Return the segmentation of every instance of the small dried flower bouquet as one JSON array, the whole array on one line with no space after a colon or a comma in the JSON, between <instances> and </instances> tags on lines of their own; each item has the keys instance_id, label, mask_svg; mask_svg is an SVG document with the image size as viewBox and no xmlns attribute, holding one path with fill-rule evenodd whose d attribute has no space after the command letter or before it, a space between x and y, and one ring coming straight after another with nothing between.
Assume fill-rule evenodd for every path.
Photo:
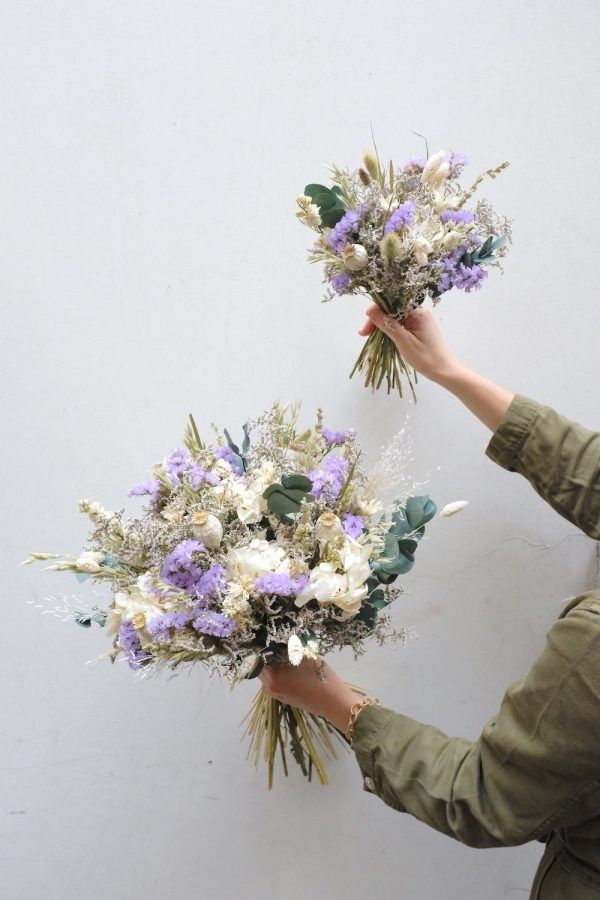
<instances>
[{"instance_id":1,"label":"small dried flower bouquet","mask_svg":"<svg viewBox=\"0 0 600 900\"><path fill-rule=\"evenodd\" d=\"M70 614L82 626L101 625L112 640L111 660L124 659L140 675L165 668L174 669L198 662L234 683L258 674L263 665L292 664L348 645L361 654L366 639L406 638L406 632L392 630L386 609L400 592L392 583L411 568L425 525L436 513L436 505L426 496L412 496L404 471L407 461L400 445L393 443L369 476L361 468L361 452L353 431L334 431L324 427L320 410L313 428L297 431L298 407L275 406L245 427L241 447L217 428L215 443L204 443L191 416L183 445L152 467L152 478L133 487L128 494L148 497L141 516L130 518L84 499L79 506L93 523L87 546L76 556L34 552L27 561L54 560L49 568L107 584L112 592L102 607L73 608ZM259 691L249 715L250 748L257 762L265 757L271 787L275 760L280 753L286 775L288 750L308 777L315 769L322 783L327 780L320 750L335 756L332 737L340 735L324 720L278 702ZM394 492L401 487L403 496L385 505L381 488Z\"/></svg>"},{"instance_id":2,"label":"small dried flower bouquet","mask_svg":"<svg viewBox=\"0 0 600 900\"><path fill-rule=\"evenodd\" d=\"M310 183L297 199L299 220L319 234L307 259L324 264L324 279L328 284L325 301L337 295L366 294L389 316L400 319L430 298L436 304L442 295L454 287L468 292L481 286L488 273L487 266L498 265L511 240L510 220L498 216L483 198L470 210L466 205L486 175L494 178L510 164L505 162L479 176L468 190L462 188L459 178L468 160L463 154L439 152L426 158L413 158L398 169L391 163L382 166L376 150L364 153L362 166L353 171L330 167L333 187ZM350 376L357 370L364 374L366 387L379 388L385 378L388 393L395 388L402 394L402 378L406 378L416 400L411 372L390 338L377 329L368 337Z\"/></svg>"}]
</instances>

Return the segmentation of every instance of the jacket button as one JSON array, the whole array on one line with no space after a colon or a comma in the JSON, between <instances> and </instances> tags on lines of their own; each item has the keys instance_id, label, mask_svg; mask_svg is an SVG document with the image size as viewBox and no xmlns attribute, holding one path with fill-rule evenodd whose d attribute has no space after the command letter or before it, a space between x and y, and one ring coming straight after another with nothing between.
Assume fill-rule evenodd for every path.
<instances>
[{"instance_id":1,"label":"jacket button","mask_svg":"<svg viewBox=\"0 0 600 900\"><path fill-rule=\"evenodd\" d=\"M367 790L371 792L375 791L375 785L373 780L371 777L367 776L364 780L364 785L366 789Z\"/></svg>"}]
</instances>

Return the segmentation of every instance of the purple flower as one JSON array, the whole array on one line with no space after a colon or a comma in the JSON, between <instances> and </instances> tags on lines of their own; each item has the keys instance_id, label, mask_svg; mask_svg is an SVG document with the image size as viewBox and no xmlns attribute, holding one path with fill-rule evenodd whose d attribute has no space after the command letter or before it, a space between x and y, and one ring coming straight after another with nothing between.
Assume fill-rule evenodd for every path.
<instances>
[{"instance_id":1,"label":"purple flower","mask_svg":"<svg viewBox=\"0 0 600 900\"><path fill-rule=\"evenodd\" d=\"M194 617L191 610L182 610L180 611L171 611L155 617L148 622L146 627L151 636L157 641L161 643L168 643L171 638L171 634L172 630L179 631L183 630L190 622Z\"/></svg>"},{"instance_id":2,"label":"purple flower","mask_svg":"<svg viewBox=\"0 0 600 900\"><path fill-rule=\"evenodd\" d=\"M234 620L220 613L208 610L200 611L199 615L193 622L193 627L197 630L204 634L216 637L228 637L235 630L236 624Z\"/></svg>"},{"instance_id":3,"label":"purple flower","mask_svg":"<svg viewBox=\"0 0 600 900\"><path fill-rule=\"evenodd\" d=\"M350 281L350 276L347 272L333 276L331 279L331 285L334 291L339 294L343 294L347 289L349 285Z\"/></svg>"},{"instance_id":4,"label":"purple flower","mask_svg":"<svg viewBox=\"0 0 600 900\"><path fill-rule=\"evenodd\" d=\"M321 468L307 473L313 484L311 492L317 499L322 499L328 502L333 502L339 495L343 487L346 477L348 469L348 461L344 458L333 454L326 457Z\"/></svg>"},{"instance_id":5,"label":"purple flower","mask_svg":"<svg viewBox=\"0 0 600 900\"><path fill-rule=\"evenodd\" d=\"M363 533L364 525L364 519L362 516L345 513L343 516L343 528L346 534L350 537L356 539Z\"/></svg>"},{"instance_id":6,"label":"purple flower","mask_svg":"<svg viewBox=\"0 0 600 900\"><path fill-rule=\"evenodd\" d=\"M294 579L285 573L267 573L256 578L254 585L256 591L260 594L269 594L287 597L298 595L306 586L308 582L308 577L304 575Z\"/></svg>"},{"instance_id":7,"label":"purple flower","mask_svg":"<svg viewBox=\"0 0 600 900\"><path fill-rule=\"evenodd\" d=\"M203 570L194 559L194 554L205 550L204 545L197 540L189 539L179 543L167 557L164 561L161 573L163 580L177 588L185 590L189 593L193 593L203 574Z\"/></svg>"},{"instance_id":8,"label":"purple flower","mask_svg":"<svg viewBox=\"0 0 600 900\"><path fill-rule=\"evenodd\" d=\"M358 224L360 216L359 211L350 209L345 214L335 226L329 234L326 240L328 245L333 249L339 253L348 241L348 237Z\"/></svg>"},{"instance_id":9,"label":"purple flower","mask_svg":"<svg viewBox=\"0 0 600 900\"><path fill-rule=\"evenodd\" d=\"M345 441L345 434L340 431L336 431L326 428L322 428L321 432L322 436L327 443L336 444L343 444Z\"/></svg>"},{"instance_id":10,"label":"purple flower","mask_svg":"<svg viewBox=\"0 0 600 900\"><path fill-rule=\"evenodd\" d=\"M233 469L239 473L243 473L243 465L240 459L229 446L221 446L215 449L215 457L218 459L224 459Z\"/></svg>"},{"instance_id":11,"label":"purple flower","mask_svg":"<svg viewBox=\"0 0 600 900\"><path fill-rule=\"evenodd\" d=\"M469 163L469 159L465 154L452 152L446 155L446 160L449 164L450 170L449 174L450 178L458 178L465 166Z\"/></svg>"},{"instance_id":12,"label":"purple flower","mask_svg":"<svg viewBox=\"0 0 600 900\"><path fill-rule=\"evenodd\" d=\"M161 485L160 481L156 479L149 479L149 480L139 483L130 488L127 493L127 496L138 496L149 495L153 504L156 504L158 497Z\"/></svg>"},{"instance_id":13,"label":"purple flower","mask_svg":"<svg viewBox=\"0 0 600 900\"><path fill-rule=\"evenodd\" d=\"M126 619L122 619L119 629L118 641L121 648L125 653L130 667L134 669L140 668L141 663L145 655L142 649L138 633L131 621Z\"/></svg>"},{"instance_id":14,"label":"purple flower","mask_svg":"<svg viewBox=\"0 0 600 900\"><path fill-rule=\"evenodd\" d=\"M442 212L440 216L441 221L445 223L452 221L458 223L468 223L473 222L475 217L473 212L466 210L455 210L449 209Z\"/></svg>"},{"instance_id":15,"label":"purple flower","mask_svg":"<svg viewBox=\"0 0 600 900\"><path fill-rule=\"evenodd\" d=\"M384 231L385 235L398 230L405 226L410 227L414 222L416 207L414 200L408 200L403 203L394 211L385 224Z\"/></svg>"},{"instance_id":16,"label":"purple flower","mask_svg":"<svg viewBox=\"0 0 600 900\"><path fill-rule=\"evenodd\" d=\"M188 450L184 448L177 448L168 455L166 462L166 471L172 483L176 482L178 478L190 470L193 465L192 457Z\"/></svg>"},{"instance_id":17,"label":"purple flower","mask_svg":"<svg viewBox=\"0 0 600 900\"><path fill-rule=\"evenodd\" d=\"M196 489L200 487L205 483L212 485L217 485L220 481L219 476L214 472L208 471L202 468L198 463L194 463L189 470L189 477L191 485Z\"/></svg>"},{"instance_id":18,"label":"purple flower","mask_svg":"<svg viewBox=\"0 0 600 900\"><path fill-rule=\"evenodd\" d=\"M469 267L461 261L467 246L463 245L441 260L444 267L439 276L437 286L439 292L443 293L454 287L469 292L473 289L478 289L488 273L483 267L476 265Z\"/></svg>"},{"instance_id":19,"label":"purple flower","mask_svg":"<svg viewBox=\"0 0 600 900\"><path fill-rule=\"evenodd\" d=\"M223 567L217 564L210 567L207 571L202 574L195 587L195 592L197 596L204 598L213 598L219 595L225 586L225 571Z\"/></svg>"},{"instance_id":20,"label":"purple flower","mask_svg":"<svg viewBox=\"0 0 600 900\"><path fill-rule=\"evenodd\" d=\"M453 277L453 285L458 288L469 292L474 289L479 289L484 279L488 276L488 272L482 266L476 265L469 267L460 262Z\"/></svg>"},{"instance_id":21,"label":"purple flower","mask_svg":"<svg viewBox=\"0 0 600 900\"><path fill-rule=\"evenodd\" d=\"M412 174L416 173L416 171L422 171L426 164L426 159L423 157L411 157L405 164L403 167L403 170Z\"/></svg>"}]
</instances>

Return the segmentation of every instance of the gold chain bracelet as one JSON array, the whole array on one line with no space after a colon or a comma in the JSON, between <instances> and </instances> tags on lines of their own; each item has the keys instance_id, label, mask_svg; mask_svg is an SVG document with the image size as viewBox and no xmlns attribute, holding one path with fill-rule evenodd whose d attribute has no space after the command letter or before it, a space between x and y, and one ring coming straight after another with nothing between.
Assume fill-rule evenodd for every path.
<instances>
[{"instance_id":1,"label":"gold chain bracelet","mask_svg":"<svg viewBox=\"0 0 600 900\"><path fill-rule=\"evenodd\" d=\"M346 738L351 742L352 740L354 728L357 718L360 713L366 706L379 705L380 701L374 697L365 697L353 704L350 710L350 716L348 725L346 731Z\"/></svg>"}]
</instances>

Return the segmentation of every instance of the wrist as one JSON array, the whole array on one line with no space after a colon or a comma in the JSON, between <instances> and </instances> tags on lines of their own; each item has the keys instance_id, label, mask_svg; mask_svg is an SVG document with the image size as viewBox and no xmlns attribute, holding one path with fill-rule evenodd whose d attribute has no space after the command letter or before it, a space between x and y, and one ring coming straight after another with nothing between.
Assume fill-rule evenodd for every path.
<instances>
[{"instance_id":1,"label":"wrist","mask_svg":"<svg viewBox=\"0 0 600 900\"><path fill-rule=\"evenodd\" d=\"M352 707L358 701L363 700L363 695L355 692L348 688L348 690L331 700L323 714L326 719L339 731L345 734L350 720Z\"/></svg>"}]
</instances>

